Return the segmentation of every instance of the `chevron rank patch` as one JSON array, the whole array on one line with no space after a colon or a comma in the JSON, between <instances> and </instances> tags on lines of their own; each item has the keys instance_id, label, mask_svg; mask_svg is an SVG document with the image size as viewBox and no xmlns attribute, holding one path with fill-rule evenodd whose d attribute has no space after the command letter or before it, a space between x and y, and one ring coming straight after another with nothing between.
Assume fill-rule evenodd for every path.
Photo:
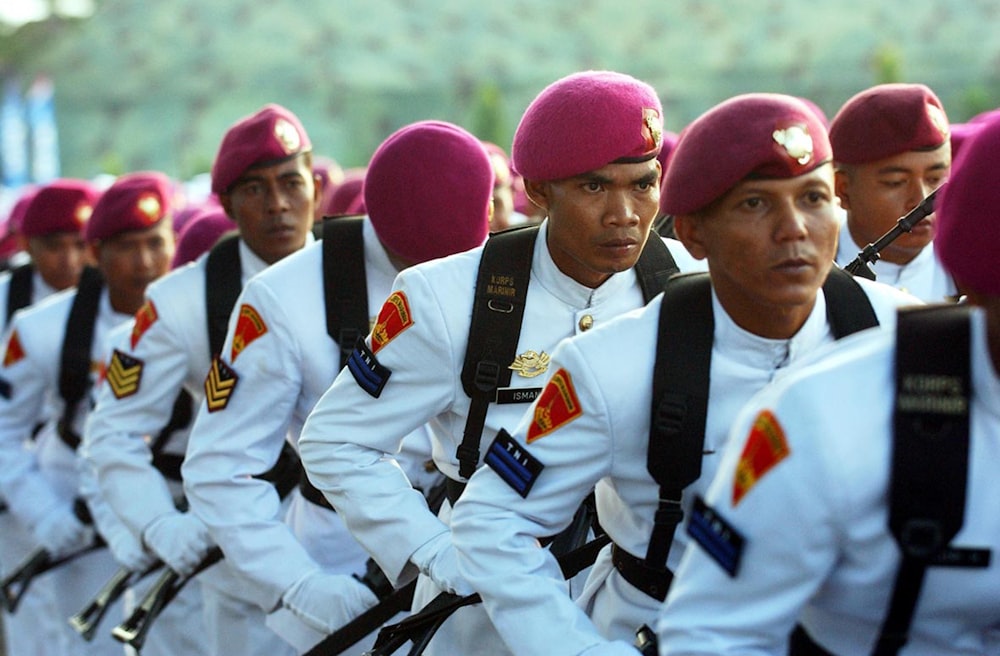
<instances>
[{"instance_id":1,"label":"chevron rank patch","mask_svg":"<svg viewBox=\"0 0 1000 656\"><path fill-rule=\"evenodd\" d=\"M234 363L241 352L251 343L268 332L268 328L255 308L247 304L242 304L240 310L232 342L231 355L230 361Z\"/></svg>"},{"instance_id":2,"label":"chevron rank patch","mask_svg":"<svg viewBox=\"0 0 1000 656\"><path fill-rule=\"evenodd\" d=\"M400 291L395 291L388 297L379 313L371 334L372 342L371 353L376 353L387 344L413 324L413 320L406 295Z\"/></svg>"},{"instance_id":3,"label":"chevron rank patch","mask_svg":"<svg viewBox=\"0 0 1000 656\"><path fill-rule=\"evenodd\" d=\"M144 362L117 349L114 349L105 376L110 388L116 399L121 399L133 395L139 390Z\"/></svg>"},{"instance_id":4,"label":"chevron rank patch","mask_svg":"<svg viewBox=\"0 0 1000 656\"><path fill-rule=\"evenodd\" d=\"M487 451L483 461L491 468L513 489L525 499L543 469L544 465L519 444L506 430L501 429Z\"/></svg>"},{"instance_id":5,"label":"chevron rank patch","mask_svg":"<svg viewBox=\"0 0 1000 656\"><path fill-rule=\"evenodd\" d=\"M205 401L209 412L214 412L225 409L239 378L235 371L220 358L217 356L213 359L211 367L204 384L204 388L206 396Z\"/></svg>"},{"instance_id":6,"label":"chevron rank patch","mask_svg":"<svg viewBox=\"0 0 1000 656\"><path fill-rule=\"evenodd\" d=\"M347 366L359 386L374 398L378 398L391 374L391 370L379 363L375 355L367 346L363 338L359 338L355 348L348 359Z\"/></svg>"},{"instance_id":7,"label":"chevron rank patch","mask_svg":"<svg viewBox=\"0 0 1000 656\"><path fill-rule=\"evenodd\" d=\"M134 350L143 334L155 323L158 318L157 310L151 300L147 300L135 315L130 341L131 347Z\"/></svg>"},{"instance_id":8,"label":"chevron rank patch","mask_svg":"<svg viewBox=\"0 0 1000 656\"><path fill-rule=\"evenodd\" d=\"M6 350L3 361L3 367L9 367L25 358L25 353L22 346L16 329L11 334L8 341Z\"/></svg>"},{"instance_id":9,"label":"chevron rank patch","mask_svg":"<svg viewBox=\"0 0 1000 656\"><path fill-rule=\"evenodd\" d=\"M745 540L743 535L732 526L698 495L693 503L691 518L687 527L688 534L732 577L737 576Z\"/></svg>"},{"instance_id":10,"label":"chevron rank patch","mask_svg":"<svg viewBox=\"0 0 1000 656\"><path fill-rule=\"evenodd\" d=\"M733 485L733 506L737 505L741 500L764 475L789 455L790 451L783 429L774 414L767 410L763 410L758 415L754 422L737 465Z\"/></svg>"},{"instance_id":11,"label":"chevron rank patch","mask_svg":"<svg viewBox=\"0 0 1000 656\"><path fill-rule=\"evenodd\" d=\"M528 444L569 423L583 414L577 395L573 386L569 372L564 369L560 369L553 375L537 400L535 406L533 420L529 427L526 440Z\"/></svg>"}]
</instances>

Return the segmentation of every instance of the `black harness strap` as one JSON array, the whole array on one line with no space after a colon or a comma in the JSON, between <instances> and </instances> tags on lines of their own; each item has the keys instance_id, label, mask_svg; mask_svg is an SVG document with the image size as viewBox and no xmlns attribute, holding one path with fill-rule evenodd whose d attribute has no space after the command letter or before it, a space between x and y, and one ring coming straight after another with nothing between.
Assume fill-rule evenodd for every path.
<instances>
[{"instance_id":1,"label":"black harness strap","mask_svg":"<svg viewBox=\"0 0 1000 656\"><path fill-rule=\"evenodd\" d=\"M64 403L63 413L57 425L58 434L64 443L75 452L82 438L71 429L79 404L90 387L91 352L100 299L104 285L103 277L97 269L84 267L66 324L60 359L59 393Z\"/></svg>"},{"instance_id":2,"label":"black harness strap","mask_svg":"<svg viewBox=\"0 0 1000 656\"><path fill-rule=\"evenodd\" d=\"M823 286L823 291L826 301L827 319L834 337L838 339L862 330L879 325L876 315L861 286L854 277L839 268L833 267L830 272Z\"/></svg>"},{"instance_id":3,"label":"black harness strap","mask_svg":"<svg viewBox=\"0 0 1000 656\"><path fill-rule=\"evenodd\" d=\"M903 556L886 617L873 654L880 656L894 655L905 645L927 569L933 558L944 551L963 525L968 471L969 441L969 408L971 397L970 347L971 343L969 309L965 306L934 306L900 310L897 331L896 364L896 394L890 490L889 526Z\"/></svg>"},{"instance_id":4,"label":"black harness strap","mask_svg":"<svg viewBox=\"0 0 1000 656\"><path fill-rule=\"evenodd\" d=\"M30 263L15 268L11 272L4 325L7 325L15 312L30 305L32 301L34 266Z\"/></svg>"},{"instance_id":5,"label":"black harness strap","mask_svg":"<svg viewBox=\"0 0 1000 656\"><path fill-rule=\"evenodd\" d=\"M327 334L340 346L340 369L344 367L358 340L364 338L369 331L370 314L368 305L363 236L363 221L361 217L345 217L324 221L323 226L322 262Z\"/></svg>"},{"instance_id":6,"label":"black harness strap","mask_svg":"<svg viewBox=\"0 0 1000 656\"><path fill-rule=\"evenodd\" d=\"M242 288L242 271L239 250L239 236L234 234L223 238L212 248L206 260L206 272L205 283L208 332L211 356L214 357L220 354L225 340L230 315Z\"/></svg>"}]
</instances>

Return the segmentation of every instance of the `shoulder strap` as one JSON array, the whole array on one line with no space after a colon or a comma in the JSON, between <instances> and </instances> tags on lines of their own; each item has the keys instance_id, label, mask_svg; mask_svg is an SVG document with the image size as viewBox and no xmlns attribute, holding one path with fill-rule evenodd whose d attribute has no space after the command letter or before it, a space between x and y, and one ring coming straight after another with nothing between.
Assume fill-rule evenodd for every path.
<instances>
[{"instance_id":1,"label":"shoulder strap","mask_svg":"<svg viewBox=\"0 0 1000 656\"><path fill-rule=\"evenodd\" d=\"M364 255L363 232L363 221L360 216L325 220L322 226L322 256L323 278L327 333L340 346L340 368L344 367L358 340L366 335L369 329L369 313Z\"/></svg>"},{"instance_id":2,"label":"shoulder strap","mask_svg":"<svg viewBox=\"0 0 1000 656\"><path fill-rule=\"evenodd\" d=\"M242 288L242 272L239 251L239 235L230 235L222 239L212 248L207 257L205 284L206 295L207 325L211 355L214 357L220 353L224 343L230 315Z\"/></svg>"},{"instance_id":3,"label":"shoulder strap","mask_svg":"<svg viewBox=\"0 0 1000 656\"><path fill-rule=\"evenodd\" d=\"M665 243L653 232L651 232L635 265L635 270L644 298L645 303L649 303L654 297L665 289L666 284L670 277L679 272L679 268Z\"/></svg>"},{"instance_id":4,"label":"shoulder strap","mask_svg":"<svg viewBox=\"0 0 1000 656\"><path fill-rule=\"evenodd\" d=\"M4 325L8 324L16 311L30 305L32 301L34 266L30 263L15 268L11 272Z\"/></svg>"},{"instance_id":5,"label":"shoulder strap","mask_svg":"<svg viewBox=\"0 0 1000 656\"><path fill-rule=\"evenodd\" d=\"M896 395L893 425L894 429L889 497L889 526L902 554L889 609L873 654L879 656L894 655L905 645L927 568L948 546L963 524L965 507L969 449L969 407L971 399L970 309L966 306L928 306L900 310L898 319L896 355Z\"/></svg>"},{"instance_id":6,"label":"shoulder strap","mask_svg":"<svg viewBox=\"0 0 1000 656\"><path fill-rule=\"evenodd\" d=\"M91 355L95 326L104 281L100 272L96 268L85 267L82 272L66 324L60 362L59 383L59 393L64 403L64 410L58 426L60 436L69 447L75 450L80 441L80 437L72 431L72 423L76 413L78 404L84 397L90 385L90 375Z\"/></svg>"},{"instance_id":7,"label":"shoulder strap","mask_svg":"<svg viewBox=\"0 0 1000 656\"><path fill-rule=\"evenodd\" d=\"M878 326L879 323L868 297L856 279L835 265L831 270L823 286L824 295L826 299L827 317L834 338L838 339L867 328Z\"/></svg>"}]
</instances>

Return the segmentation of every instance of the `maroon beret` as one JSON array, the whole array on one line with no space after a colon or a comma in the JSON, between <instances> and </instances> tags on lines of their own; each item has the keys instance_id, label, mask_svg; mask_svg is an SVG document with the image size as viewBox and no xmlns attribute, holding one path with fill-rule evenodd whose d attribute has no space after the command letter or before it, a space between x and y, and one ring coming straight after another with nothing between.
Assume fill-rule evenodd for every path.
<instances>
[{"instance_id":1,"label":"maroon beret","mask_svg":"<svg viewBox=\"0 0 1000 656\"><path fill-rule=\"evenodd\" d=\"M937 221L934 243L935 252L943 265L963 288L1000 298L1000 275L997 260L1000 249L1000 117L980 123L980 129L966 141L959 156L954 162L947 182L938 193L935 210Z\"/></svg>"},{"instance_id":2,"label":"maroon beret","mask_svg":"<svg viewBox=\"0 0 1000 656\"><path fill-rule=\"evenodd\" d=\"M826 130L817 114L798 98L780 94L757 93L737 96L722 102L700 116L683 130L670 156L662 185L661 212L674 215L689 214L702 209L726 193L742 180L750 176L765 178L792 178L806 173L831 160L831 150Z\"/></svg>"},{"instance_id":3,"label":"maroon beret","mask_svg":"<svg viewBox=\"0 0 1000 656\"><path fill-rule=\"evenodd\" d=\"M339 216L360 213L364 213L363 188L366 169L362 168L351 168L345 171L343 180L325 194L321 202L321 212L323 216Z\"/></svg>"},{"instance_id":4,"label":"maroon beret","mask_svg":"<svg viewBox=\"0 0 1000 656\"><path fill-rule=\"evenodd\" d=\"M27 237L35 237L60 232L81 233L91 216L100 193L96 187L87 181L72 179L61 179L48 184L37 191L25 209L20 221L20 232Z\"/></svg>"},{"instance_id":5,"label":"maroon beret","mask_svg":"<svg viewBox=\"0 0 1000 656\"><path fill-rule=\"evenodd\" d=\"M38 186L26 186L8 214L4 224L3 234L8 235L19 234L23 223L24 216L30 203L39 190Z\"/></svg>"},{"instance_id":6,"label":"maroon beret","mask_svg":"<svg viewBox=\"0 0 1000 656\"><path fill-rule=\"evenodd\" d=\"M544 89L527 108L515 132L512 149L512 161L514 170L528 180L543 181L564 179L595 170L614 162L631 162L646 161L655 157L662 147L663 113L659 98L651 86L627 75L608 71L588 71L573 74L556 81Z\"/></svg>"},{"instance_id":7,"label":"maroon beret","mask_svg":"<svg viewBox=\"0 0 1000 656\"><path fill-rule=\"evenodd\" d=\"M161 172L138 172L124 175L116 179L112 185L105 190L94 207L93 213L85 228L85 238L89 241L105 239L126 231L145 229L153 226L163 219L171 216L173 186L170 179Z\"/></svg>"},{"instance_id":8,"label":"maroon beret","mask_svg":"<svg viewBox=\"0 0 1000 656\"><path fill-rule=\"evenodd\" d=\"M179 230L175 254L172 263L172 268L176 268L195 260L202 254L207 251L226 233L237 229L238 225L228 217L221 207L203 207L196 211L188 220L183 228Z\"/></svg>"},{"instance_id":9,"label":"maroon beret","mask_svg":"<svg viewBox=\"0 0 1000 656\"><path fill-rule=\"evenodd\" d=\"M368 214L381 242L392 252L412 262L421 262L480 246L487 236L494 180L493 166L481 142L468 132L453 124L436 121L421 121L404 127L389 136L376 150L368 167L364 185L364 199Z\"/></svg>"},{"instance_id":10,"label":"maroon beret","mask_svg":"<svg viewBox=\"0 0 1000 656\"><path fill-rule=\"evenodd\" d=\"M221 142L212 170L212 191L217 194L224 193L251 167L274 164L311 149L311 143L307 134L297 117L290 111L276 104L268 104L257 112L238 121L228 129Z\"/></svg>"},{"instance_id":11,"label":"maroon beret","mask_svg":"<svg viewBox=\"0 0 1000 656\"><path fill-rule=\"evenodd\" d=\"M875 86L857 94L847 101L836 114L830 125L830 137L835 159L838 163L861 164L877 161L908 151L934 149L944 144L949 138L948 120L940 100L929 88L921 84L892 83Z\"/></svg>"},{"instance_id":12,"label":"maroon beret","mask_svg":"<svg viewBox=\"0 0 1000 656\"><path fill-rule=\"evenodd\" d=\"M966 123L950 124L950 131L951 154L953 161L958 155L960 150L966 141L980 129L984 123L983 121L975 122L970 121Z\"/></svg>"}]
</instances>

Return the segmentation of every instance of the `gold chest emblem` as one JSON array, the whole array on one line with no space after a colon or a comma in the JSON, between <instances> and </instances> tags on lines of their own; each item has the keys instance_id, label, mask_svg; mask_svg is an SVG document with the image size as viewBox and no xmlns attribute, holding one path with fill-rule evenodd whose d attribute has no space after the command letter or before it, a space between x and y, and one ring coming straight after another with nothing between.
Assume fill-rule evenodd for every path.
<instances>
[{"instance_id":1,"label":"gold chest emblem","mask_svg":"<svg viewBox=\"0 0 1000 656\"><path fill-rule=\"evenodd\" d=\"M513 363L508 368L517 372L519 376L527 378L535 377L547 371L550 360L550 356L544 352L539 353L532 350L528 350L515 358Z\"/></svg>"}]
</instances>

